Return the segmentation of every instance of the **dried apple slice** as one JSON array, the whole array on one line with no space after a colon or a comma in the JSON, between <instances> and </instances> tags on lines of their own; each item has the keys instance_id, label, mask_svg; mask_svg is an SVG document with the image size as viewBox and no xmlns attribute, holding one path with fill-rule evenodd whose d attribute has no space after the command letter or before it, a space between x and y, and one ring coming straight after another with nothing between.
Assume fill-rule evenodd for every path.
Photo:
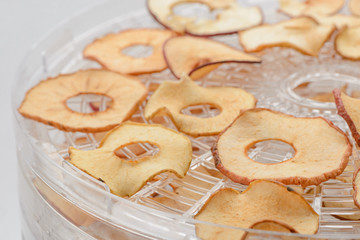
<instances>
[{"instance_id":1,"label":"dried apple slice","mask_svg":"<svg viewBox=\"0 0 360 240\"><path fill-rule=\"evenodd\" d=\"M334 178L343 172L348 162L349 157L352 151L352 147L347 137L342 131L327 120L321 117L311 118L300 118L267 109L259 109L244 110L233 123L219 135L217 141L212 150L215 160L216 167L225 175L235 182L247 184L257 179L272 179L287 184L301 185L304 187L311 185L316 185L329 179ZM274 164L267 164L258 162L249 158L247 154L248 150L257 143L265 140L278 140L290 144L295 149L295 153L293 157L285 161Z\"/></svg>"},{"instance_id":2,"label":"dried apple slice","mask_svg":"<svg viewBox=\"0 0 360 240\"><path fill-rule=\"evenodd\" d=\"M330 208L348 208L346 209L352 208L356 208L354 204L354 202L340 201L336 202L330 201L326 201L326 199L323 203L324 206ZM354 213L352 214L333 214L333 216L339 219L344 220L359 220L360 218L360 214Z\"/></svg>"},{"instance_id":3,"label":"dried apple slice","mask_svg":"<svg viewBox=\"0 0 360 240\"><path fill-rule=\"evenodd\" d=\"M343 7L345 0L308 0L304 1L294 0L279 0L280 10L281 11L290 16L295 17L311 12L312 13L317 13L325 15L330 15L337 12Z\"/></svg>"},{"instance_id":4,"label":"dried apple slice","mask_svg":"<svg viewBox=\"0 0 360 240\"><path fill-rule=\"evenodd\" d=\"M360 128L360 99L353 98L348 96L339 89L334 89L333 94L334 94L335 102L337 109L339 115L345 120L348 125L354 139L359 146L360 144L360 136L359 132Z\"/></svg>"},{"instance_id":5,"label":"dried apple slice","mask_svg":"<svg viewBox=\"0 0 360 240\"><path fill-rule=\"evenodd\" d=\"M180 81L176 82L166 81L162 83L149 100L144 111L144 115L146 119L150 119L159 114L166 114L170 116L176 126L180 131L193 136L216 135L224 129L234 120L241 110L254 107L256 103L256 99L250 94L240 88L226 87L218 87L204 88L199 86L188 77L184 75ZM218 108L222 111L219 115L209 118L200 118L193 116L182 114L181 110L188 106L199 105L203 104L209 104Z\"/></svg>"},{"instance_id":6,"label":"dried apple slice","mask_svg":"<svg viewBox=\"0 0 360 240\"><path fill-rule=\"evenodd\" d=\"M175 35L175 33L168 30L154 29L130 29L114 34L109 34L94 41L86 47L83 53L86 58L96 61L109 70L125 74L137 74L159 72L167 68L167 65L162 54L163 43L169 38ZM152 51L151 55L144 57L135 57L127 55L121 51L125 49L137 45L143 45L152 47Z\"/></svg>"},{"instance_id":7,"label":"dried apple slice","mask_svg":"<svg viewBox=\"0 0 360 240\"><path fill-rule=\"evenodd\" d=\"M310 14L305 14L315 19L319 24L324 25L332 25L336 26L337 29L340 29L346 26L350 27L355 26L359 26L360 24L360 18L355 16L339 14L328 16L320 14L312 13Z\"/></svg>"},{"instance_id":8,"label":"dried apple slice","mask_svg":"<svg viewBox=\"0 0 360 240\"><path fill-rule=\"evenodd\" d=\"M242 7L237 4L235 0L217 1L219 0L148 0L147 3L148 9L151 14L160 24L177 32L183 33L186 32L193 35L202 36L210 36L234 33L244 29L258 25L262 22L263 19L261 9L258 7ZM192 3L194 2L201 3L207 5L210 10L222 10L217 15L216 20L198 20L194 17L188 17L178 16L174 14L173 9L176 5L187 3Z\"/></svg>"},{"instance_id":9,"label":"dried apple slice","mask_svg":"<svg viewBox=\"0 0 360 240\"><path fill-rule=\"evenodd\" d=\"M68 131L93 132L100 132L109 130L129 118L134 111L136 111L138 104L146 98L147 94L146 87L139 81L135 78L130 77L104 70L87 70L77 72L72 74L62 75L42 81L37 85L28 91L21 105L18 110L23 116L55 127L61 130ZM73 111L67 106L66 101L71 98L81 94L95 94L104 95L112 99L112 105L104 111L87 114Z\"/></svg>"},{"instance_id":10,"label":"dried apple slice","mask_svg":"<svg viewBox=\"0 0 360 240\"><path fill-rule=\"evenodd\" d=\"M349 9L352 14L358 16L360 16L360 0L350 0L349 5Z\"/></svg>"},{"instance_id":11,"label":"dried apple slice","mask_svg":"<svg viewBox=\"0 0 360 240\"><path fill-rule=\"evenodd\" d=\"M317 232L319 225L319 216L306 201L302 196L292 191L288 191L286 187L281 184L275 182L263 180L259 180L250 184L248 188L242 193L229 188L221 189L210 197L195 217L195 219L219 224L243 228L250 228L257 225L261 228L265 228L267 230L282 231L287 230L305 234L313 234ZM195 225L197 236L203 239L243 239L246 232L239 230L223 228L199 223ZM262 224L265 220L267 224Z\"/></svg>"},{"instance_id":12,"label":"dried apple slice","mask_svg":"<svg viewBox=\"0 0 360 240\"><path fill-rule=\"evenodd\" d=\"M228 62L251 63L257 63L262 61L259 58L242 52L239 50L226 45L223 43L208 39L188 36L181 36L169 39L164 46L164 55L170 69L177 78L181 77L182 73L189 74L193 79L197 79L205 75L221 64Z\"/></svg>"},{"instance_id":13,"label":"dried apple slice","mask_svg":"<svg viewBox=\"0 0 360 240\"><path fill-rule=\"evenodd\" d=\"M171 172L175 174L179 177L184 177L189 168L192 157L192 149L190 140L185 136L172 130L159 125L151 125L129 122L125 122L108 133L101 142L98 148L94 150L84 151L70 147L69 151L70 155L70 163L97 179L103 180L109 187L111 192L122 197L131 196L144 186L145 183L151 180L157 175L163 172ZM131 143L147 142L154 145L159 148L159 152L153 156L149 156L143 157L137 160L125 160L119 157L115 152L122 147Z\"/></svg>"},{"instance_id":14,"label":"dried apple slice","mask_svg":"<svg viewBox=\"0 0 360 240\"><path fill-rule=\"evenodd\" d=\"M360 40L360 26L356 26L354 27L345 27L340 31L336 37L335 42L335 49L342 57L353 60L360 60L360 48L359 44Z\"/></svg>"},{"instance_id":15,"label":"dried apple slice","mask_svg":"<svg viewBox=\"0 0 360 240\"><path fill-rule=\"evenodd\" d=\"M317 56L319 51L335 29L335 27L331 25L320 25L313 19L309 17L300 17L273 24L271 25L265 24L239 33L239 40L241 44L246 52L254 52L262 50L266 48L277 46L282 47L288 47L293 48L305 54L312 56Z\"/></svg>"}]
</instances>

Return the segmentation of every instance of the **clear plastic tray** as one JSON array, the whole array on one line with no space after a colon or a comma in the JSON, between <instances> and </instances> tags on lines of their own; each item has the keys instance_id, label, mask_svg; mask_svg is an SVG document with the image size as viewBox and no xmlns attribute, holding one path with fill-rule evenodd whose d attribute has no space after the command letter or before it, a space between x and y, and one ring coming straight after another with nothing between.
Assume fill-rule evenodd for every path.
<instances>
[{"instance_id":1,"label":"clear plastic tray","mask_svg":"<svg viewBox=\"0 0 360 240\"><path fill-rule=\"evenodd\" d=\"M20 192L25 224L33 234L41 232L43 239L90 239L94 238L107 239L136 239L196 239L195 228L196 221L193 217L212 193L223 187L230 187L242 191L246 186L234 183L221 174L214 166L210 149L216 137L191 138L193 145L193 159L189 172L183 180L169 174L162 174L155 180L150 182L134 195L127 199L113 195L105 184L80 171L67 162L69 145L83 150L96 148L101 138L101 134L91 134L64 132L22 117L16 111L28 89L41 80L63 73L73 72L80 69L99 68L97 63L82 58L82 49L95 39L108 33L130 28L149 27L161 28L144 9L124 16L117 16L117 9L121 7L121 1L108 1L103 4L88 10L62 24L40 41L29 53L20 69L17 81L13 89L13 107L16 117L18 156L20 164ZM278 48L267 49L259 54L264 61L260 64L225 64L197 82L203 86L233 86L243 88L255 95L258 100L257 107L265 107L297 116L322 116L332 121L350 136L347 126L337 114L333 103L325 103L312 100L311 96L323 92L329 92L335 87L342 87L346 84L348 93L360 91L360 72L359 63L344 60L334 52L332 39L325 43L318 58L306 56L292 49ZM354 206L338 207L328 207L328 202L341 202L352 203L352 184L335 179L323 183L319 186L311 186L304 189L304 197L320 216L320 227L317 235L287 234L237 228L241 231L254 232L253 238L288 237L323 239L347 239L360 238L360 220L344 220L343 216L351 216L360 219L360 210ZM292 150L277 141L269 141L259 145L249 153L250 158L263 162L278 162L289 158ZM266 22L274 22L287 18L276 11L277 1L258 0L256 1L239 1L244 5L262 5ZM150 92L164 80L176 80L168 69L160 73L139 76ZM217 111L204 105L186 109L185 114L195 114L199 117L209 117L215 115ZM78 98L71 103L73 107L83 111L88 108L89 102L98 101L102 102L101 107L105 107L104 99ZM213 38L241 49L236 35L220 36ZM349 163L355 169L358 164L359 154L351 137L355 149ZM139 111L133 115L132 120L146 122L142 114L146 100L140 107ZM124 148L122 154L129 158L137 156L131 149ZM142 144L144 154L152 154L154 150L151 145ZM340 177L351 178L354 171L350 167ZM165 126L175 128L170 119L164 117ZM205 223L224 228L234 228L210 223ZM133 49L129 54L142 54Z\"/></svg>"}]
</instances>

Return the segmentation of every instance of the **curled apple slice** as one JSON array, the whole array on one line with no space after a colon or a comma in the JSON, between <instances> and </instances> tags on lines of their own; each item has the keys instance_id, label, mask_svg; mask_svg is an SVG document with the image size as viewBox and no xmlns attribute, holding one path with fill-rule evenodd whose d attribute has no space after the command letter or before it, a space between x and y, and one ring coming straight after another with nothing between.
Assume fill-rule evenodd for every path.
<instances>
[{"instance_id":1,"label":"curled apple slice","mask_svg":"<svg viewBox=\"0 0 360 240\"><path fill-rule=\"evenodd\" d=\"M295 17L308 13L317 13L325 15L329 15L337 12L343 7L345 0L308 0L304 1L294 0L279 0L280 8L281 11L290 16Z\"/></svg>"},{"instance_id":2,"label":"curled apple slice","mask_svg":"<svg viewBox=\"0 0 360 240\"><path fill-rule=\"evenodd\" d=\"M213 135L217 134L223 130L234 120L241 110L254 107L256 103L254 96L239 88L227 87L218 87L204 88L199 86L188 77L184 75L180 81L176 82L164 81L154 93L149 100L144 111L144 115L146 119L150 119L159 114L165 113L170 116L176 126L180 131L193 136L198 136ZM220 114L214 117L202 118L181 113L181 110L189 106L198 105L203 105L210 104L221 110Z\"/></svg>"},{"instance_id":3,"label":"curled apple slice","mask_svg":"<svg viewBox=\"0 0 360 240\"><path fill-rule=\"evenodd\" d=\"M246 54L223 43L208 39L188 36L182 36L178 37L173 37L166 42L164 46L164 55L170 69L177 78L180 78L183 73L190 75L193 79L197 79L205 75L221 64L229 62L250 63L257 63L262 61L259 58L248 54Z\"/></svg>"},{"instance_id":4,"label":"curled apple slice","mask_svg":"<svg viewBox=\"0 0 360 240\"><path fill-rule=\"evenodd\" d=\"M334 178L343 172L348 162L349 157L352 151L352 147L347 137L342 131L327 120L321 117L313 118L300 118L267 109L262 109L250 109L242 112L232 124L220 134L212 150L216 167L225 175L235 182L243 184L248 184L257 179L272 179L287 184L292 184L306 186L319 184L331 178ZM257 143L268 140L280 140L294 147L295 153L293 157L285 161L274 164L261 163L253 160L247 154L248 150Z\"/></svg>"},{"instance_id":5,"label":"curled apple slice","mask_svg":"<svg viewBox=\"0 0 360 240\"><path fill-rule=\"evenodd\" d=\"M302 196L295 192L289 191L286 186L275 182L264 180L259 180L251 183L245 191L241 193L235 190L229 188L221 189L210 197L195 217L195 219L219 224L243 228L255 228L272 231L291 232L296 232L306 234L313 234L317 232L319 225L319 216L306 201ZM223 228L211 225L196 223L196 234L202 239L243 239L245 236L245 232L240 230Z\"/></svg>"},{"instance_id":6,"label":"curled apple slice","mask_svg":"<svg viewBox=\"0 0 360 240\"><path fill-rule=\"evenodd\" d=\"M146 98L147 94L146 88L140 81L135 78L125 76L105 70L86 70L77 72L72 74L62 75L42 81L27 92L25 98L18 110L23 116L55 127L61 130L68 131L93 132L100 132L109 130L130 117L133 112L137 109L138 104ZM66 103L68 99L82 94L92 94L103 95L112 99L112 104L106 110L101 112L87 113L75 112L68 107Z\"/></svg>"},{"instance_id":7,"label":"curled apple slice","mask_svg":"<svg viewBox=\"0 0 360 240\"><path fill-rule=\"evenodd\" d=\"M276 46L293 48L305 54L313 56L317 56L320 49L335 29L335 27L331 25L320 25L313 19L309 17L300 17L269 25L265 24L239 33L239 39L241 44L246 52L255 52L267 48Z\"/></svg>"},{"instance_id":8,"label":"curled apple slice","mask_svg":"<svg viewBox=\"0 0 360 240\"><path fill-rule=\"evenodd\" d=\"M114 34L109 34L94 41L86 47L83 53L86 58L96 61L109 70L126 74L136 74L158 72L168 68L162 54L162 48L165 41L169 38L175 35L175 33L168 30L154 29L130 29ZM149 56L141 57L135 57L125 54L122 50L138 45L152 47L152 51Z\"/></svg>"},{"instance_id":9,"label":"curled apple slice","mask_svg":"<svg viewBox=\"0 0 360 240\"><path fill-rule=\"evenodd\" d=\"M258 7L242 7L237 4L235 0L217 1L219 0L148 0L147 3L149 11L155 19L164 26L178 32L182 33L186 32L193 35L204 36L212 36L233 33L260 24L263 19L261 9ZM210 10L215 10L220 11L217 15L215 20L208 20L204 19L198 20L194 17L186 17L175 15L172 9L177 5L185 3L192 3L194 2L201 3L207 5Z\"/></svg>"},{"instance_id":10,"label":"curled apple slice","mask_svg":"<svg viewBox=\"0 0 360 240\"><path fill-rule=\"evenodd\" d=\"M359 132L360 128L360 111L359 113L360 105L360 99L353 98L348 96L339 89L334 89L333 93L334 95L336 105L338 113L346 122L348 125L354 139L359 146L360 144L360 136Z\"/></svg>"},{"instance_id":11,"label":"curled apple slice","mask_svg":"<svg viewBox=\"0 0 360 240\"><path fill-rule=\"evenodd\" d=\"M164 127L160 125L150 125L139 123L125 122L108 133L101 142L98 148L94 150L84 151L70 147L69 151L70 155L70 163L97 179L104 181L109 187L111 192L122 197L127 196L131 196L144 186L145 183L151 180L157 175L163 172L171 172L175 174L179 177L184 177L189 168L192 157L192 149L190 140L185 136L173 130ZM136 160L126 160L119 157L115 152L122 147L134 143L139 143L146 142L154 145L159 148L159 152L152 156L146 156Z\"/></svg>"},{"instance_id":12,"label":"curled apple slice","mask_svg":"<svg viewBox=\"0 0 360 240\"><path fill-rule=\"evenodd\" d=\"M349 9L352 14L358 16L360 16L360 0L350 0L349 5Z\"/></svg>"},{"instance_id":13,"label":"curled apple slice","mask_svg":"<svg viewBox=\"0 0 360 240\"><path fill-rule=\"evenodd\" d=\"M340 31L336 37L335 42L335 49L342 57L353 60L360 60L360 48L359 44L360 40L360 26L356 26L354 27L345 27Z\"/></svg>"}]
</instances>

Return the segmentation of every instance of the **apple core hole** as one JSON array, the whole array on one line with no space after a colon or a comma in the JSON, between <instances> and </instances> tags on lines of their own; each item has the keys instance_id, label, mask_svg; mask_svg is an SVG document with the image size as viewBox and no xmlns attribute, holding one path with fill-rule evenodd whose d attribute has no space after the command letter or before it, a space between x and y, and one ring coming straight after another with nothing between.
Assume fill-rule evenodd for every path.
<instances>
[{"instance_id":1,"label":"apple core hole","mask_svg":"<svg viewBox=\"0 0 360 240\"><path fill-rule=\"evenodd\" d=\"M82 93L84 94L79 94L70 98L66 100L66 106L71 110L75 112L83 113L88 114L96 112L100 112L104 111L112 105L113 101L110 97L104 95L98 94L86 93Z\"/></svg>"},{"instance_id":2,"label":"apple core hole","mask_svg":"<svg viewBox=\"0 0 360 240\"><path fill-rule=\"evenodd\" d=\"M261 141L254 144L248 149L247 153L248 157L257 162L265 164L273 164L280 163L289 159L293 158L296 152L292 145L289 144L283 141L275 140L263 140L265 141Z\"/></svg>"},{"instance_id":3,"label":"apple core hole","mask_svg":"<svg viewBox=\"0 0 360 240\"><path fill-rule=\"evenodd\" d=\"M157 154L160 150L157 146L148 142L135 142L137 143L132 143L124 145L120 147L114 151L115 155L122 159L122 160L129 161L137 161L145 157L151 157Z\"/></svg>"},{"instance_id":4,"label":"apple core hole","mask_svg":"<svg viewBox=\"0 0 360 240\"><path fill-rule=\"evenodd\" d=\"M221 112L221 110L215 106L214 105L206 104L203 104L199 105L194 105L188 106L182 109L181 112L183 114L197 117L202 118L209 118L214 117L220 114Z\"/></svg>"},{"instance_id":5,"label":"apple core hole","mask_svg":"<svg viewBox=\"0 0 360 240\"><path fill-rule=\"evenodd\" d=\"M191 17L191 18L195 17L197 21L202 19L211 20L216 20L216 18L218 14L221 10L214 10L212 11L206 4L198 3L181 3L176 5L172 8L174 15L184 17Z\"/></svg>"},{"instance_id":6,"label":"apple core hole","mask_svg":"<svg viewBox=\"0 0 360 240\"><path fill-rule=\"evenodd\" d=\"M145 58L151 56L153 53L153 47L149 45L136 44L125 48L121 50L121 53L131 57L138 58Z\"/></svg>"}]
</instances>

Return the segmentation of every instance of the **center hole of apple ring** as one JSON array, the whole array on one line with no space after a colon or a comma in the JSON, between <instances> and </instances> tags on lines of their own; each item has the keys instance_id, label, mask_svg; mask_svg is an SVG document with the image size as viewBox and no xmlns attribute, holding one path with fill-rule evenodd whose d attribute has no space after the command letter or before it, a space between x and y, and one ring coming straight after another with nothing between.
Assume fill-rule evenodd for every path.
<instances>
[{"instance_id":1,"label":"center hole of apple ring","mask_svg":"<svg viewBox=\"0 0 360 240\"><path fill-rule=\"evenodd\" d=\"M66 106L72 111L82 113L89 114L97 112L102 112L106 110L108 108L112 106L113 102L112 98L109 97L105 95L100 94L86 93L82 93L67 99L66 102Z\"/></svg>"},{"instance_id":2,"label":"center hole of apple ring","mask_svg":"<svg viewBox=\"0 0 360 240\"><path fill-rule=\"evenodd\" d=\"M172 8L174 15L183 17L187 17L192 18L196 17L196 20L206 19L209 20L216 20L217 15L218 15L221 10L214 10L212 11L206 4L198 3L181 3L176 5ZM169 21L171 19L171 15L170 17Z\"/></svg>"},{"instance_id":3,"label":"center hole of apple ring","mask_svg":"<svg viewBox=\"0 0 360 240\"><path fill-rule=\"evenodd\" d=\"M151 143L147 142L137 142L135 143L131 143L121 146L114 151L114 154L123 160L132 162L136 162L146 157L150 157L154 156L160 151L159 147Z\"/></svg>"},{"instance_id":4,"label":"center hole of apple ring","mask_svg":"<svg viewBox=\"0 0 360 240\"><path fill-rule=\"evenodd\" d=\"M259 141L252 145L248 148L247 153L248 157L257 162L265 164L273 164L280 163L284 161L288 160L294 157L296 151L292 145L283 141L270 139L271 140L267 140Z\"/></svg>"},{"instance_id":5,"label":"center hole of apple ring","mask_svg":"<svg viewBox=\"0 0 360 240\"><path fill-rule=\"evenodd\" d=\"M182 109L181 112L183 114L201 118L209 118L214 117L220 114L221 112L221 110L217 107L215 105L205 104L201 104L199 105L194 105L188 106Z\"/></svg>"},{"instance_id":6,"label":"center hole of apple ring","mask_svg":"<svg viewBox=\"0 0 360 240\"><path fill-rule=\"evenodd\" d=\"M121 50L121 53L135 58L145 58L151 56L153 53L153 48L151 45L147 45L137 44L125 48Z\"/></svg>"}]
</instances>

